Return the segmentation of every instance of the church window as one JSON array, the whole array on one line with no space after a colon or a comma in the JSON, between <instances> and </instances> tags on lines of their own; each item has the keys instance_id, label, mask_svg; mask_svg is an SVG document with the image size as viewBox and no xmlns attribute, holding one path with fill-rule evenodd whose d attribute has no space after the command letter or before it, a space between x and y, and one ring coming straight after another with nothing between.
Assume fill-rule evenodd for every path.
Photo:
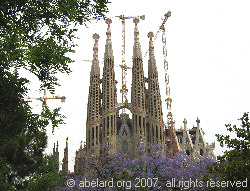
<instances>
[{"instance_id":1,"label":"church window","mask_svg":"<svg viewBox=\"0 0 250 191\"><path fill-rule=\"evenodd\" d=\"M109 135L109 115L107 118L107 135Z\"/></svg>"},{"instance_id":2,"label":"church window","mask_svg":"<svg viewBox=\"0 0 250 191\"><path fill-rule=\"evenodd\" d=\"M150 135L150 131L149 133L150 129L149 131L150 127L150 124L148 122L146 126L147 126L147 141L149 141Z\"/></svg>"},{"instance_id":3,"label":"church window","mask_svg":"<svg viewBox=\"0 0 250 191\"><path fill-rule=\"evenodd\" d=\"M98 126L96 126L96 140L98 137Z\"/></svg>"},{"instance_id":4,"label":"church window","mask_svg":"<svg viewBox=\"0 0 250 191\"><path fill-rule=\"evenodd\" d=\"M145 118L143 118L143 123L144 135L145 137Z\"/></svg>"},{"instance_id":5,"label":"church window","mask_svg":"<svg viewBox=\"0 0 250 191\"><path fill-rule=\"evenodd\" d=\"M152 124L152 137L154 137L154 129Z\"/></svg>"},{"instance_id":6,"label":"church window","mask_svg":"<svg viewBox=\"0 0 250 191\"><path fill-rule=\"evenodd\" d=\"M156 126L156 137L158 140L158 126Z\"/></svg>"},{"instance_id":7,"label":"church window","mask_svg":"<svg viewBox=\"0 0 250 191\"><path fill-rule=\"evenodd\" d=\"M111 117L111 134L113 134L113 114Z\"/></svg>"},{"instance_id":8,"label":"church window","mask_svg":"<svg viewBox=\"0 0 250 191\"><path fill-rule=\"evenodd\" d=\"M127 133L124 125L122 136L124 135L127 136Z\"/></svg>"},{"instance_id":9,"label":"church window","mask_svg":"<svg viewBox=\"0 0 250 191\"><path fill-rule=\"evenodd\" d=\"M101 132L102 128L102 124L100 124L99 131L99 142L102 143L102 130Z\"/></svg>"},{"instance_id":10,"label":"church window","mask_svg":"<svg viewBox=\"0 0 250 191\"><path fill-rule=\"evenodd\" d=\"M182 137L179 137L178 140L179 143L182 143Z\"/></svg>"},{"instance_id":11,"label":"church window","mask_svg":"<svg viewBox=\"0 0 250 191\"><path fill-rule=\"evenodd\" d=\"M192 143L195 144L195 137L192 138Z\"/></svg>"},{"instance_id":12,"label":"church window","mask_svg":"<svg viewBox=\"0 0 250 191\"><path fill-rule=\"evenodd\" d=\"M104 117L103 130L103 137L105 137L105 119Z\"/></svg>"},{"instance_id":13,"label":"church window","mask_svg":"<svg viewBox=\"0 0 250 191\"><path fill-rule=\"evenodd\" d=\"M141 129L141 116L139 116L139 126Z\"/></svg>"},{"instance_id":14,"label":"church window","mask_svg":"<svg viewBox=\"0 0 250 191\"><path fill-rule=\"evenodd\" d=\"M113 130L115 135L116 131L116 121L115 123L116 118L114 114L113 122L114 124L113 128L115 129Z\"/></svg>"},{"instance_id":15,"label":"church window","mask_svg":"<svg viewBox=\"0 0 250 191\"><path fill-rule=\"evenodd\" d=\"M162 130L160 126L160 138L162 141Z\"/></svg>"},{"instance_id":16,"label":"church window","mask_svg":"<svg viewBox=\"0 0 250 191\"><path fill-rule=\"evenodd\" d=\"M89 130L89 145L88 143L90 149L90 128Z\"/></svg>"},{"instance_id":17,"label":"church window","mask_svg":"<svg viewBox=\"0 0 250 191\"><path fill-rule=\"evenodd\" d=\"M200 149L200 155L203 156L203 149Z\"/></svg>"},{"instance_id":18,"label":"church window","mask_svg":"<svg viewBox=\"0 0 250 191\"><path fill-rule=\"evenodd\" d=\"M189 157L190 155L190 151L188 150L186 150L186 153Z\"/></svg>"},{"instance_id":19,"label":"church window","mask_svg":"<svg viewBox=\"0 0 250 191\"><path fill-rule=\"evenodd\" d=\"M136 123L135 122L136 130L136 134L137 132L137 115L135 115Z\"/></svg>"}]
</instances>

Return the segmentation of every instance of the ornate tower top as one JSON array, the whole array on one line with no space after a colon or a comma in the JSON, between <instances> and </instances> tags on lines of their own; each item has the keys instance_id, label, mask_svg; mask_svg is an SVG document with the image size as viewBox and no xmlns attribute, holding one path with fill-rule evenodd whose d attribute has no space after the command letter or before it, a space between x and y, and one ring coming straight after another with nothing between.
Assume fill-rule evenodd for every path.
<instances>
[{"instance_id":1,"label":"ornate tower top","mask_svg":"<svg viewBox=\"0 0 250 191\"><path fill-rule=\"evenodd\" d=\"M93 49L93 57L91 71L91 76L93 76L95 74L99 76L100 75L100 71L98 57L98 44L99 36L96 32L94 35L93 33L93 38L95 41L95 43Z\"/></svg>"},{"instance_id":2,"label":"ornate tower top","mask_svg":"<svg viewBox=\"0 0 250 191\"><path fill-rule=\"evenodd\" d=\"M151 42L152 41L152 37L154 37L154 36L153 32L149 32L148 35L148 39L149 37Z\"/></svg>"},{"instance_id":3,"label":"ornate tower top","mask_svg":"<svg viewBox=\"0 0 250 191\"><path fill-rule=\"evenodd\" d=\"M149 73L151 72L156 74L158 76L156 65L156 62L154 54L154 47L152 37L153 39L154 35L153 32L149 32L148 34L148 38L150 38L149 45Z\"/></svg>"},{"instance_id":4,"label":"ornate tower top","mask_svg":"<svg viewBox=\"0 0 250 191\"><path fill-rule=\"evenodd\" d=\"M96 55L97 58L98 56L98 41L100 37L99 36L96 32L94 35L93 33L93 38L95 41L95 43L93 48L94 54L94 59Z\"/></svg>"},{"instance_id":5,"label":"ornate tower top","mask_svg":"<svg viewBox=\"0 0 250 191\"><path fill-rule=\"evenodd\" d=\"M138 28L137 25L139 23L139 19L138 18L134 18L133 21L135 23L135 27L134 32L135 36L139 34Z\"/></svg>"},{"instance_id":6,"label":"ornate tower top","mask_svg":"<svg viewBox=\"0 0 250 191\"><path fill-rule=\"evenodd\" d=\"M154 55L154 47L152 37L153 39L154 35L153 32L149 32L148 34L148 38L150 38L149 45L149 50L151 54L153 53Z\"/></svg>"},{"instance_id":7,"label":"ornate tower top","mask_svg":"<svg viewBox=\"0 0 250 191\"><path fill-rule=\"evenodd\" d=\"M111 43L111 30L110 25L112 22L112 20L111 19L107 19L106 22L108 24L107 33L106 31L107 38L106 42L105 49L104 59L111 58L113 58L112 41Z\"/></svg>"},{"instance_id":8,"label":"ornate tower top","mask_svg":"<svg viewBox=\"0 0 250 191\"><path fill-rule=\"evenodd\" d=\"M138 18L134 18L133 21L135 23L134 34L134 41L133 54L133 58L138 58L142 59L141 46L139 40L139 32L137 24L139 23L139 19Z\"/></svg>"},{"instance_id":9,"label":"ornate tower top","mask_svg":"<svg viewBox=\"0 0 250 191\"><path fill-rule=\"evenodd\" d=\"M112 20L111 19L107 19L106 22L107 25L108 23L108 28L106 34L109 39L111 38L111 32L110 25L112 22Z\"/></svg>"}]
</instances>

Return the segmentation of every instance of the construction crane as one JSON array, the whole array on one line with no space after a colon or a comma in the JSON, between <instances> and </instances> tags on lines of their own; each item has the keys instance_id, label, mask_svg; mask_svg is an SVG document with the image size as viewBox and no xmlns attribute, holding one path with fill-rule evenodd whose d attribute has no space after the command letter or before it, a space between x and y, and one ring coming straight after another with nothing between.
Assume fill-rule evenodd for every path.
<instances>
[{"instance_id":1,"label":"construction crane","mask_svg":"<svg viewBox=\"0 0 250 191\"><path fill-rule=\"evenodd\" d=\"M166 93L166 97L167 97L165 101L167 105L167 109L168 115L167 113L168 119L168 126L170 123L170 121L172 118L171 106L172 100L170 97L170 89L169 80L168 67L167 54L166 41L165 30L165 26L164 26L167 20L171 15L171 12L169 11L164 15L165 17L160 27L160 29L162 32L162 37L163 49L164 65L165 77Z\"/></svg>"},{"instance_id":2,"label":"construction crane","mask_svg":"<svg viewBox=\"0 0 250 191\"><path fill-rule=\"evenodd\" d=\"M65 96L59 96L47 97L46 91L44 88L44 93L43 97L26 97L23 99L31 99L40 100L42 103L42 113L44 112L47 105L47 100L50 99L60 99L62 103L64 103L66 98ZM41 120L44 120L43 114L41 117Z\"/></svg>"},{"instance_id":3,"label":"construction crane","mask_svg":"<svg viewBox=\"0 0 250 191\"><path fill-rule=\"evenodd\" d=\"M178 152L180 150L176 135L174 126L173 115L171 111L171 107L172 99L170 96L170 90L168 69L167 52L166 43L165 28L165 24L167 20L171 15L171 11L169 11L164 15L165 17L160 27L162 34L163 52L164 62L165 78L166 92L166 96L167 98L165 100L167 107L167 127L169 131L170 141L170 146L174 153ZM167 129L166 130L167 132Z\"/></svg>"},{"instance_id":4,"label":"construction crane","mask_svg":"<svg viewBox=\"0 0 250 191\"><path fill-rule=\"evenodd\" d=\"M121 18L122 26L122 64L120 66L122 69L122 89L121 87L120 91L122 94L122 104L124 103L126 105L128 104L127 95L128 90L126 85L127 81L127 70L132 68L126 65L125 56L125 19L137 18L143 20L145 20L145 15L139 16L127 16L121 15L119 16L115 16L118 17L120 20ZM123 107L122 112L125 113L125 108L124 109Z\"/></svg>"}]
</instances>

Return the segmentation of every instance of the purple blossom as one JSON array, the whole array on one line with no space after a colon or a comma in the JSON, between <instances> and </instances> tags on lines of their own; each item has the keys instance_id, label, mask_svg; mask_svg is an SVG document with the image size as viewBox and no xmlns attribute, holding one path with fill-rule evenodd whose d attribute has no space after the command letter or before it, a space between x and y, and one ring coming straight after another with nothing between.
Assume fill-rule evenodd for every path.
<instances>
[{"instance_id":1,"label":"purple blossom","mask_svg":"<svg viewBox=\"0 0 250 191\"><path fill-rule=\"evenodd\" d=\"M75 179L77 183L73 188L62 188L65 190L127 190L125 189L134 190L138 190L138 186L141 186L140 190L170 190L171 188L180 189L184 189L201 190L205 188L200 179L203 174L208 174L206 166L215 161L209 158L204 158L198 161L193 160L183 152L177 152L174 157L171 152L165 153L161 152L161 146L155 146L150 145L150 153L145 152L148 150L144 147L137 148L137 150L140 154L138 158L126 157L122 154L118 153L110 154L100 157L98 161L92 158L85 159L85 163L83 172L90 172L84 177L88 180L96 180L110 182L112 181L113 185L116 185L115 189L107 187L103 188L97 187L92 187L84 188L79 186L80 181L84 179L82 175L71 174L71 178ZM121 187L116 187L118 186L123 183Z\"/></svg>"}]
</instances>

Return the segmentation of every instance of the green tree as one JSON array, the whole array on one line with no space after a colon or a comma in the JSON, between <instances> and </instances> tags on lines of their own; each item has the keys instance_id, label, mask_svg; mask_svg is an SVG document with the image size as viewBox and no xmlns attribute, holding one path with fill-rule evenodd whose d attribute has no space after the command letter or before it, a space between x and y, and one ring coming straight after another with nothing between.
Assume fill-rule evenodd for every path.
<instances>
[{"instance_id":1,"label":"green tree","mask_svg":"<svg viewBox=\"0 0 250 191\"><path fill-rule=\"evenodd\" d=\"M33 115L27 102L23 101L23 95L27 90L24 85L28 81L23 78L18 78L18 76L5 71L0 67L0 88L1 92L0 97L0 130L1 134L0 145L0 169L1 167L0 176L1 183L0 186L1 190L10 190L14 184L16 188L21 188L23 184L23 179L31 173L34 173L41 163L43 157L42 153L47 143L47 138L46 133L38 130L45 126L48 121L41 121L38 115Z\"/></svg>"},{"instance_id":2,"label":"green tree","mask_svg":"<svg viewBox=\"0 0 250 191\"><path fill-rule=\"evenodd\" d=\"M18 68L24 68L37 76L42 83L41 88L47 88L52 91L53 91L55 85L58 85L58 80L55 75L58 72L67 73L71 72L67 64L73 62L65 53L74 52L73 48L75 45L73 41L76 37L74 32L77 31L76 27L90 21L91 18L102 18L107 11L107 0L24 0L7 0L0 2L0 42L0 65L8 70L13 67Z\"/></svg>"},{"instance_id":3,"label":"green tree","mask_svg":"<svg viewBox=\"0 0 250 191\"><path fill-rule=\"evenodd\" d=\"M214 163L209 167L210 171L217 175L217 179L219 182L224 181L232 181L225 188L225 190L246 190L246 187L247 181L249 182L250 178L250 132L249 130L250 126L248 113L244 113L243 117L239 119L243 123L239 128L235 125L227 124L226 127L229 132L234 132L237 137L231 139L229 135L222 135L216 134L217 139L222 147L226 146L230 150L225 151L223 156L218 156L218 163ZM237 181L243 183L241 186L232 185L231 183L236 183ZM218 191L222 189L221 187L218 187Z\"/></svg>"},{"instance_id":4,"label":"green tree","mask_svg":"<svg viewBox=\"0 0 250 191\"><path fill-rule=\"evenodd\" d=\"M73 42L76 37L77 26L88 23L92 17L102 18L108 10L107 5L108 1L104 0L44 0L7 0L0 2L0 106L0 190L6 190L25 189L28 185L29 180L37 180L41 178L46 178L41 171L41 166L46 158L43 152L47 144L47 134L42 129L48 125L50 119L54 128L61 123L61 119L57 120L59 115L58 110L50 111L48 108L40 115L32 114L31 109L24 98L28 91L27 87L28 79L19 77L18 72L20 68L25 69L36 76L41 83L40 89L47 89L53 93L57 85L59 85L56 73L71 73L68 64L74 62L66 54L74 51L73 49L75 45ZM46 118L41 121L42 114ZM52 172L54 168L49 168Z\"/></svg>"},{"instance_id":5,"label":"green tree","mask_svg":"<svg viewBox=\"0 0 250 191\"><path fill-rule=\"evenodd\" d=\"M58 172L58 165L59 165L52 155L48 156L44 156L42 163L39 167L36 173L32 176L28 182L28 184L26 190L31 191L44 191L44 190L48 191L52 190L50 191L60 190L61 187L64 186L67 174L67 173L62 171Z\"/></svg>"}]
</instances>

